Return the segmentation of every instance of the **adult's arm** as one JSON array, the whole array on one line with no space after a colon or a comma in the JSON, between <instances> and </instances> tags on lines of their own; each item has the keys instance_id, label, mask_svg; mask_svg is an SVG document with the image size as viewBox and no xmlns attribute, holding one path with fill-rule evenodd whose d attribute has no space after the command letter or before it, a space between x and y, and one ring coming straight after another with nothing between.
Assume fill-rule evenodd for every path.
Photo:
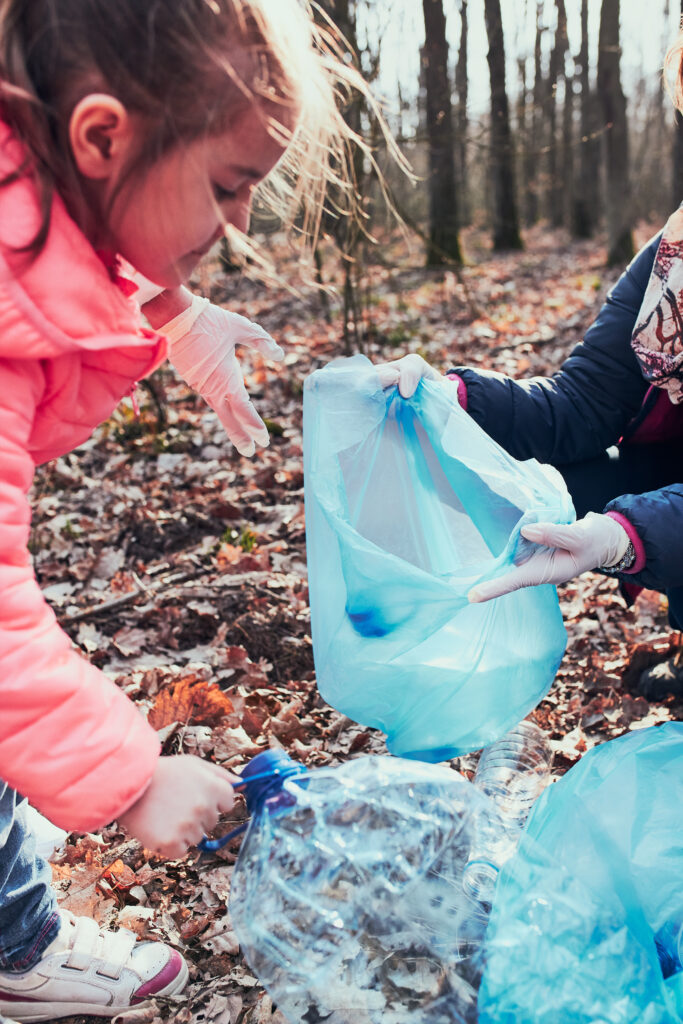
<instances>
[{"instance_id":1,"label":"adult's arm","mask_svg":"<svg viewBox=\"0 0 683 1024\"><path fill-rule=\"evenodd\" d=\"M607 505L605 511L622 515L629 526L629 533L635 532L642 548L642 556L638 560L639 571L623 575L624 579L650 589L662 591L683 586L683 484L675 484L642 494L627 494L619 496Z\"/></svg>"},{"instance_id":2,"label":"adult's arm","mask_svg":"<svg viewBox=\"0 0 683 1024\"><path fill-rule=\"evenodd\" d=\"M631 336L647 285L659 242L659 234L641 250L609 293L596 319L557 373L550 377L517 381L502 374L460 367L455 368L466 388L467 411L483 429L516 458L525 459L533 457L543 462L562 464L595 457L617 442L640 407L648 388L630 346Z\"/></svg>"},{"instance_id":3,"label":"adult's arm","mask_svg":"<svg viewBox=\"0 0 683 1024\"><path fill-rule=\"evenodd\" d=\"M0 778L24 795L51 820L64 828L90 831L108 822L132 805L150 782L160 752L157 735L129 699L107 677L78 654L44 600L33 573L28 547L30 511L27 495L35 470L28 446L36 404L41 399L41 374L35 372L35 362L1 359L0 426Z\"/></svg>"}]
</instances>

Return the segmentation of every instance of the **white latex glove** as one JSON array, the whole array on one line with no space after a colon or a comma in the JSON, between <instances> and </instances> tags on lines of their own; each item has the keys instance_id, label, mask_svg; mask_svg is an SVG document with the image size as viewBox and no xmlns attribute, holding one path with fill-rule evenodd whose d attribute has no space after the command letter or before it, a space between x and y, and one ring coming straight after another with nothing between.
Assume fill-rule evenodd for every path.
<instances>
[{"instance_id":1,"label":"white latex glove","mask_svg":"<svg viewBox=\"0 0 683 1024\"><path fill-rule=\"evenodd\" d=\"M582 520L569 524L538 523L522 527L521 534L527 539L544 547L524 562L498 578L476 585L468 594L469 602L476 603L486 601L525 587L549 583L556 584L563 583L582 573L598 567L614 565L623 558L629 543L629 536L621 525L608 515L589 512Z\"/></svg>"},{"instance_id":2,"label":"white latex glove","mask_svg":"<svg viewBox=\"0 0 683 1024\"><path fill-rule=\"evenodd\" d=\"M242 455L249 456L254 454L256 443L264 447L269 443L268 431L249 398L235 353L235 346L239 344L251 347L261 352L267 359L283 359L283 351L267 332L257 324L238 314L227 311L198 296L194 296L191 306L159 330L169 340L169 359L183 379L204 398L207 403L217 414L229 438Z\"/></svg>"},{"instance_id":3,"label":"white latex glove","mask_svg":"<svg viewBox=\"0 0 683 1024\"><path fill-rule=\"evenodd\" d=\"M400 394L405 398L410 398L414 393L421 378L437 380L441 379L441 375L435 370L420 356L416 354L409 354L397 360L386 363L378 364L376 367L382 388L398 385Z\"/></svg>"}]
</instances>

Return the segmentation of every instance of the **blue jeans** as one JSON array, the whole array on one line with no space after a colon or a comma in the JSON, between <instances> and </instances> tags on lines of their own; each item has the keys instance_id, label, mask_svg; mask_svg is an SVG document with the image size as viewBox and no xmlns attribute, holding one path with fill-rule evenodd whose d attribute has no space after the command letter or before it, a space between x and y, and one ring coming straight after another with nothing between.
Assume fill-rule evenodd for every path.
<instances>
[{"instance_id":1,"label":"blue jeans","mask_svg":"<svg viewBox=\"0 0 683 1024\"><path fill-rule=\"evenodd\" d=\"M26 801L0 780L0 970L24 971L35 965L45 949L56 937L59 927L55 894L51 887L51 870L49 865L36 854L34 837L28 829L26 821Z\"/></svg>"}]
</instances>

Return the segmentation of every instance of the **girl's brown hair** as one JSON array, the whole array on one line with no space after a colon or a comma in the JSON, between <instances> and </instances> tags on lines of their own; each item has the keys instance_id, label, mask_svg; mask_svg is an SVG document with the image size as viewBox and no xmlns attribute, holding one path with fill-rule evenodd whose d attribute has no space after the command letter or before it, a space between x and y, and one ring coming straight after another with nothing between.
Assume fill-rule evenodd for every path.
<instances>
[{"instance_id":1,"label":"girl's brown hair","mask_svg":"<svg viewBox=\"0 0 683 1024\"><path fill-rule=\"evenodd\" d=\"M33 174L39 183L43 217L39 233L24 247L31 257L39 252L46 239L53 193L57 190L82 228L92 214L73 160L67 133L70 113L81 98L94 90L110 92L148 127L129 175L141 171L171 147L229 127L231 119L252 103L267 115L270 128L289 145L283 161L259 190L260 205L276 213L288 225L297 219L307 235L316 235L328 183L334 183L336 200L346 194L349 209L355 200L349 153L352 143L362 144L345 122L341 108L351 89L361 89L375 108L362 77L343 58L343 49L331 23L316 24L307 0L291 0L0 0L0 113L28 148L24 166L0 182L0 187L22 174ZM285 128L294 107L299 113L293 133ZM290 116L277 117L283 105Z\"/></svg>"}]
</instances>

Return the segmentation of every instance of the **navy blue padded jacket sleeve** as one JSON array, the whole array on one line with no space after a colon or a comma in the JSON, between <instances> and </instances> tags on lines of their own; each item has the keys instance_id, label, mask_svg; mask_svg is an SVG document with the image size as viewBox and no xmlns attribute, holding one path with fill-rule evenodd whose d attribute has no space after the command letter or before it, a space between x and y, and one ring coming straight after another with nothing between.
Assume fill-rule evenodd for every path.
<instances>
[{"instance_id":1,"label":"navy blue padded jacket sleeve","mask_svg":"<svg viewBox=\"0 0 683 1024\"><path fill-rule=\"evenodd\" d=\"M624 575L622 579L659 591L683 586L683 484L673 484L663 488L637 495L625 494L607 504L606 511L620 512L634 527L645 548L646 562L644 567L639 573Z\"/></svg>"},{"instance_id":2,"label":"navy blue padded jacket sleeve","mask_svg":"<svg viewBox=\"0 0 683 1024\"><path fill-rule=\"evenodd\" d=\"M630 345L631 334L643 299L660 239L658 234L637 255L610 292L596 319L557 373L551 377L516 381L501 374L467 368L455 368L467 387L467 411L483 429L517 459L533 458L558 465L598 456L622 436L629 422L637 413L648 389Z\"/></svg>"}]
</instances>

